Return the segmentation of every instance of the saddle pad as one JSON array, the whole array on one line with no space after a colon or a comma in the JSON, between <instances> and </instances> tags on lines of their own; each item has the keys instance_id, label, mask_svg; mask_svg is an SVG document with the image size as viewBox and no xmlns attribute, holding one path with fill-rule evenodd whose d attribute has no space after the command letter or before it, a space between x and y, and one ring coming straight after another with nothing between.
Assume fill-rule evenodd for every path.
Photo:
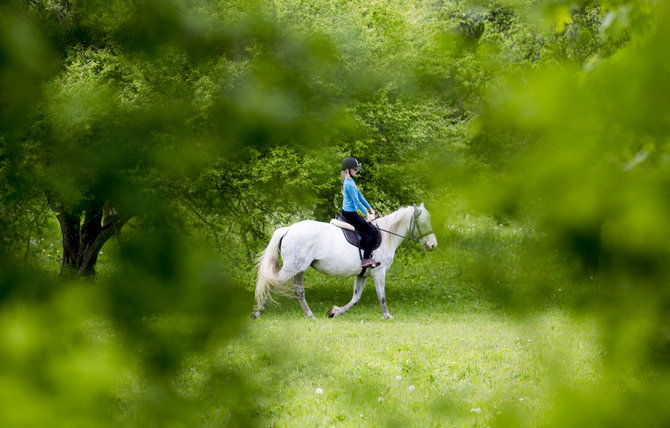
<instances>
[{"instance_id":1,"label":"saddle pad","mask_svg":"<svg viewBox=\"0 0 670 428\"><path fill-rule=\"evenodd\" d=\"M360 248L361 236L350 223L348 223L341 213L338 212L336 220L331 220L331 224L341 227L346 240L352 245L356 247ZM382 239L381 234L378 228L373 226L375 233L375 240L373 245L372 250L376 250L381 244ZM335 223L344 223L352 228L350 229Z\"/></svg>"},{"instance_id":2,"label":"saddle pad","mask_svg":"<svg viewBox=\"0 0 670 428\"><path fill-rule=\"evenodd\" d=\"M336 219L331 219L329 224L332 224L343 229L352 230L350 231L355 231L355 230L354 226L349 223Z\"/></svg>"}]
</instances>

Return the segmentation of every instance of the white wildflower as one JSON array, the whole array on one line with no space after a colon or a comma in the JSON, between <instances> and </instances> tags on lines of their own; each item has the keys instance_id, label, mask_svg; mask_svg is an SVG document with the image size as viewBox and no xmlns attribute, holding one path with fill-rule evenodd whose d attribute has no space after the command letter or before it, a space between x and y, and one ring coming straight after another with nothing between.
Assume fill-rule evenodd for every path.
<instances>
[{"instance_id":1,"label":"white wildflower","mask_svg":"<svg viewBox=\"0 0 670 428\"><path fill-rule=\"evenodd\" d=\"M323 394L323 390L321 388L317 388L316 390L316 394Z\"/></svg>"},{"instance_id":2,"label":"white wildflower","mask_svg":"<svg viewBox=\"0 0 670 428\"><path fill-rule=\"evenodd\" d=\"M398 375L394 378L399 381L403 378L399 375Z\"/></svg>"},{"instance_id":3,"label":"white wildflower","mask_svg":"<svg viewBox=\"0 0 670 428\"><path fill-rule=\"evenodd\" d=\"M415 390L415 386L414 385L410 385L409 387L409 391L413 391Z\"/></svg>"},{"instance_id":4,"label":"white wildflower","mask_svg":"<svg viewBox=\"0 0 670 428\"><path fill-rule=\"evenodd\" d=\"M469 411L473 412L471 413L475 413L480 414L481 413L481 409L479 408L473 408Z\"/></svg>"}]
</instances>

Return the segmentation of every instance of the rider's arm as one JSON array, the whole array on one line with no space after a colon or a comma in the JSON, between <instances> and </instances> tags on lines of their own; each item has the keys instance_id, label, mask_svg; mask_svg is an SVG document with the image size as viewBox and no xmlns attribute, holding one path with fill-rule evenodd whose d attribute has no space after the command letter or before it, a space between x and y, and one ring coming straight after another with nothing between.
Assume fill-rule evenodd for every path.
<instances>
[{"instance_id":1,"label":"rider's arm","mask_svg":"<svg viewBox=\"0 0 670 428\"><path fill-rule=\"evenodd\" d=\"M374 212L371 207L370 205L361 193L358 190L358 195L360 199L360 203L368 210L365 213L367 216L370 212L370 214Z\"/></svg>"}]
</instances>

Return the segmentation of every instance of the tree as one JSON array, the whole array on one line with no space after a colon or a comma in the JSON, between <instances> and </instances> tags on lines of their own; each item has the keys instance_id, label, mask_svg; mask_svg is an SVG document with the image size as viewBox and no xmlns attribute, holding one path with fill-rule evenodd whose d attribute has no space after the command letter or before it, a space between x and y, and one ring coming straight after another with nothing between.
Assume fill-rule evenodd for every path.
<instances>
[{"instance_id":1,"label":"tree","mask_svg":"<svg viewBox=\"0 0 670 428\"><path fill-rule=\"evenodd\" d=\"M330 41L325 36L304 38L273 21L272 12L256 4L221 9L209 4L187 16L183 2L114 2L108 7L97 3L42 1L16 7L38 37L48 38L54 44L42 43L52 61L49 73L36 76L39 89L23 118L29 126L12 128L16 132L4 134L2 141L8 151L15 151L17 158L31 159L30 164L12 163L14 170L22 172L36 193L42 193L59 219L63 240L63 275L94 276L97 256L105 242L131 220L157 212L164 216L170 205L188 192L188 183L216 159L233 159L242 148L276 145L315 146L329 140L331 128L338 132L347 126L342 101L352 94L346 86L333 86L339 64Z\"/></svg>"}]
</instances>

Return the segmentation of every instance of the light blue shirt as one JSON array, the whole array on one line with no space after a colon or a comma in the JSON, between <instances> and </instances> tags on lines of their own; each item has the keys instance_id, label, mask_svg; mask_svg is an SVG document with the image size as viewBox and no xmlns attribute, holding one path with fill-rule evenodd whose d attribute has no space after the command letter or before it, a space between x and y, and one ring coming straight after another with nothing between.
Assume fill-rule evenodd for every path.
<instances>
[{"instance_id":1,"label":"light blue shirt","mask_svg":"<svg viewBox=\"0 0 670 428\"><path fill-rule=\"evenodd\" d=\"M345 178L343 185L343 204L342 209L343 211L354 212L359 211L365 215L367 215L371 207L370 205L359 191L354 180L350 178Z\"/></svg>"}]
</instances>

